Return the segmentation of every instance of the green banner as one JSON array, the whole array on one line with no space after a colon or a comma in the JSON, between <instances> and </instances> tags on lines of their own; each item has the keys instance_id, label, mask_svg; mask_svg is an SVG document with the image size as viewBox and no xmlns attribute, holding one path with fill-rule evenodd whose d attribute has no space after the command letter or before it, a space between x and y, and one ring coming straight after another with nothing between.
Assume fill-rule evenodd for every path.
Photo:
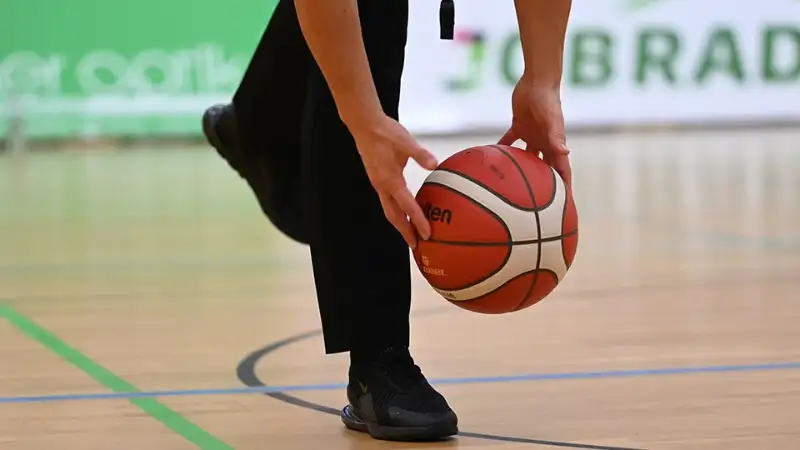
<instances>
[{"instance_id":1,"label":"green banner","mask_svg":"<svg viewBox=\"0 0 800 450\"><path fill-rule=\"evenodd\" d=\"M278 0L239 0L230 3L208 0L143 0L131 1L85 0L16 0L3 2L0 25L0 135L4 137L9 117L22 117L28 137L37 138L182 135L194 135L200 132L199 115L211 103L230 99Z\"/></svg>"}]
</instances>

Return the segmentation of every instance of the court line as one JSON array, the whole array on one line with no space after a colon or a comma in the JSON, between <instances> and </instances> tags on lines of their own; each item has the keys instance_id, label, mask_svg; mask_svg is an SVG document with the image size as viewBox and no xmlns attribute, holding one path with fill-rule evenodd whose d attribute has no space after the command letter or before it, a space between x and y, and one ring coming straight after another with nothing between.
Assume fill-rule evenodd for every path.
<instances>
[{"instance_id":1,"label":"court line","mask_svg":"<svg viewBox=\"0 0 800 450\"><path fill-rule=\"evenodd\" d=\"M260 379L256 373L256 366L259 361L281 349L311 338L317 337L322 334L321 329L293 335L272 343L247 355L237 366L236 370L237 376L242 383L249 387L263 387L267 386ZM458 436L481 440L497 442L509 442L544 446L590 450L644 450L639 448L610 446L528 438L524 437L471 432L463 430L459 430ZM287 393L266 393L265 395L275 400L305 409L336 417L340 416L340 410L335 408L303 399ZM423 311L420 315L428 316L444 312L442 308Z\"/></svg>"},{"instance_id":2,"label":"court line","mask_svg":"<svg viewBox=\"0 0 800 450\"><path fill-rule=\"evenodd\" d=\"M625 378L696 374L757 372L791 370L800 370L800 362L783 363L701 366L688 366L648 369L616 370L577 372L536 373L500 376L474 377L459 377L431 379L433 385L495 384L502 383ZM19 403L32 403L89 400L136 399L173 397L264 394L338 390L346 388L347 383L328 383L326 384L312 384L211 389L183 389L139 391L129 385L129 389L111 389L116 392L100 393L0 397L0 404ZM0 306L0 317L5 314Z\"/></svg>"},{"instance_id":3,"label":"court line","mask_svg":"<svg viewBox=\"0 0 800 450\"><path fill-rule=\"evenodd\" d=\"M71 364L100 384L120 395L141 392L137 388L97 363L44 328L37 324L31 319L8 306L0 304L0 317L5 319L25 336L39 343L65 361ZM130 402L144 412L201 449L206 450L232 450L234 448L192 422L185 417L149 396L150 397L126 397Z\"/></svg>"}]
</instances>

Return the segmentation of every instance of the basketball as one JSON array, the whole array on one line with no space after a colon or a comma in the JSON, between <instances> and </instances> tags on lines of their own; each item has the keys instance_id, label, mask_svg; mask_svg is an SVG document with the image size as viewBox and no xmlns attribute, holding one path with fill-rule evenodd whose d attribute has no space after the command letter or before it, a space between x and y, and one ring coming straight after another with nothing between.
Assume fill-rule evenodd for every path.
<instances>
[{"instance_id":1,"label":"basketball","mask_svg":"<svg viewBox=\"0 0 800 450\"><path fill-rule=\"evenodd\" d=\"M537 303L549 295L565 277L575 257L578 241L578 216L571 192L557 172L533 153L509 146L489 145L465 149L444 160L425 180L416 197L431 225L432 234L428 241L420 240L413 254L418 267L429 284L445 299L466 310L488 314L501 314L522 310Z\"/></svg>"}]
</instances>

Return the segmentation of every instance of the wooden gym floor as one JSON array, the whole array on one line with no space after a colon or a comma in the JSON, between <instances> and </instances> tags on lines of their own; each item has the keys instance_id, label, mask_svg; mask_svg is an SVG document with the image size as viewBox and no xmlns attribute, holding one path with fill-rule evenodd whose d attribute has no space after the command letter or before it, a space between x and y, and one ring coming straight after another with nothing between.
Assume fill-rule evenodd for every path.
<instances>
[{"instance_id":1,"label":"wooden gym floor","mask_svg":"<svg viewBox=\"0 0 800 450\"><path fill-rule=\"evenodd\" d=\"M166 148L115 152L58 152L0 159L0 449L293 449L516 448L794 450L800 448L800 209L800 130L741 132L669 132L572 137L581 237L576 263L564 284L540 305L510 316L478 316L444 303L417 277L413 339L414 356L459 413L463 435L442 444L381 443L344 430L334 413L343 405L347 357L323 355L308 257L305 249L281 237L262 219L244 184L207 150ZM425 141L441 155L490 138L461 138ZM411 169L415 189L421 174Z\"/></svg>"}]
</instances>

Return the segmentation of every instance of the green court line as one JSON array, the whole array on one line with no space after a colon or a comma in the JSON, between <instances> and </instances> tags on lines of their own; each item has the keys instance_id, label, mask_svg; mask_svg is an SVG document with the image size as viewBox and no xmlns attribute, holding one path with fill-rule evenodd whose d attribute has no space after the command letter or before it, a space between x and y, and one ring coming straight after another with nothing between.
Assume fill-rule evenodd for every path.
<instances>
[{"instance_id":1,"label":"green court line","mask_svg":"<svg viewBox=\"0 0 800 450\"><path fill-rule=\"evenodd\" d=\"M100 384L116 393L125 393L140 392L140 390L91 359L27 317L7 305L0 304L0 317L4 318L12 325L24 334L42 345L65 361L70 363ZM152 398L131 398L129 402L203 450L233 450L233 447L214 436L178 413Z\"/></svg>"}]
</instances>

